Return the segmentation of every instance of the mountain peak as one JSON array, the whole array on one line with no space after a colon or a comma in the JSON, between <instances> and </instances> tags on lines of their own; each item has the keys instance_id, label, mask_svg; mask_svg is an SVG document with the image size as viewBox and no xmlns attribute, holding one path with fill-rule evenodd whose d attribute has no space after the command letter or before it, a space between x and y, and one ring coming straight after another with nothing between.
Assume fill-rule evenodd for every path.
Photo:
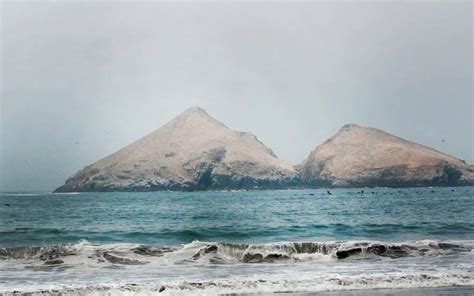
<instances>
[{"instance_id":1,"label":"mountain peak","mask_svg":"<svg viewBox=\"0 0 474 296\"><path fill-rule=\"evenodd\" d=\"M183 112L175 118L192 117L207 117L212 118L204 109L198 106L194 106L190 108Z\"/></svg>"},{"instance_id":2,"label":"mountain peak","mask_svg":"<svg viewBox=\"0 0 474 296\"><path fill-rule=\"evenodd\" d=\"M194 106L181 113L183 114L187 113L192 114L205 114L209 115L208 114L205 109L202 108L198 106Z\"/></svg>"},{"instance_id":3,"label":"mountain peak","mask_svg":"<svg viewBox=\"0 0 474 296\"><path fill-rule=\"evenodd\" d=\"M216 126L225 127L225 125L210 115L202 108L198 106L193 106L176 117L170 122L174 127L193 126Z\"/></svg>"},{"instance_id":4,"label":"mountain peak","mask_svg":"<svg viewBox=\"0 0 474 296\"><path fill-rule=\"evenodd\" d=\"M350 124L346 124L340 128L339 132L343 132L350 131L355 129L366 128L357 124L351 123Z\"/></svg>"}]
</instances>

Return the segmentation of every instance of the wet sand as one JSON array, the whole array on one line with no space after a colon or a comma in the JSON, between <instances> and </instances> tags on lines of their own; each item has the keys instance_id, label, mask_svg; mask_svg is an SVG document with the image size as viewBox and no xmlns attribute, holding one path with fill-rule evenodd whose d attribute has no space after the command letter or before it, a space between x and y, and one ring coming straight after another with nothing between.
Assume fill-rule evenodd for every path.
<instances>
[{"instance_id":1,"label":"wet sand","mask_svg":"<svg viewBox=\"0 0 474 296\"><path fill-rule=\"evenodd\" d=\"M363 290L337 291L324 292L306 293L282 293L282 295L301 296L400 296L398 295L407 296L424 296L428 295L433 296L469 296L474 295L474 286L458 286L456 287L445 287L423 288L397 289L385 289ZM274 294L263 294L266 295L276 295Z\"/></svg>"}]
</instances>

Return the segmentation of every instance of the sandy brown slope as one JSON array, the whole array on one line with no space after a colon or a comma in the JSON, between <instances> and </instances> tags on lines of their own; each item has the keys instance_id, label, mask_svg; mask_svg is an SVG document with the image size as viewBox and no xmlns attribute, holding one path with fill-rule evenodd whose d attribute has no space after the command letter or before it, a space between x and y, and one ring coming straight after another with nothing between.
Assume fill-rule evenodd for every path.
<instances>
[{"instance_id":1,"label":"sandy brown slope","mask_svg":"<svg viewBox=\"0 0 474 296\"><path fill-rule=\"evenodd\" d=\"M302 182L309 186L321 185L338 187L379 186L401 187L408 186L434 186L463 185L474 184L474 171L473 166L451 156L435 150L397 137L377 129L355 125L345 125L337 134L315 149L304 162L297 166Z\"/></svg>"},{"instance_id":2,"label":"sandy brown slope","mask_svg":"<svg viewBox=\"0 0 474 296\"><path fill-rule=\"evenodd\" d=\"M232 130L210 116L202 108L194 107L183 113L161 128L126 147L86 167L67 180L64 185L58 188L57 192L72 191L129 191L168 190L195 190L241 188L278 188L293 183L296 173L292 165L277 158L270 149L261 142L252 134Z\"/></svg>"}]
</instances>

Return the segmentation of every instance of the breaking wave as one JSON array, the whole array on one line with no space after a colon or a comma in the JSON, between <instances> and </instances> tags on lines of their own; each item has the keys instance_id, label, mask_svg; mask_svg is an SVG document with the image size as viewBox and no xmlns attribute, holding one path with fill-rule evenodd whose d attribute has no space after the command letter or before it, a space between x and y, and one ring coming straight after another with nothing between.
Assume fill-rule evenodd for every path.
<instances>
[{"instance_id":1,"label":"breaking wave","mask_svg":"<svg viewBox=\"0 0 474 296\"><path fill-rule=\"evenodd\" d=\"M323 242L293 242L262 244L246 244L192 241L192 243L171 247L152 246L133 244L119 244L93 245L86 241L82 241L76 244L61 245L0 248L0 260L36 260L41 261L48 265L64 263L68 258L77 257L82 257L86 260L92 260L98 263L107 262L114 264L128 265L143 264L152 261L165 260L169 263L185 263L222 264L245 263L306 262L350 260L352 258L372 260L379 258L391 258L432 256L453 254L472 251L474 247L474 241L442 241L424 240L409 242L345 241Z\"/></svg>"},{"instance_id":2,"label":"breaking wave","mask_svg":"<svg viewBox=\"0 0 474 296\"><path fill-rule=\"evenodd\" d=\"M245 293L310 292L367 289L384 289L459 286L474 286L474 272L472 265L474 241L440 241L430 240L395 242L371 241L291 242L260 244L247 244L194 241L190 243L170 247L123 243L96 245L84 240L74 244L44 246L0 248L0 270L10 273L0 273L0 295L208 295ZM52 273L62 279L59 283L51 278ZM33 278L29 285L24 284ZM433 267L430 262L437 262Z\"/></svg>"}]
</instances>

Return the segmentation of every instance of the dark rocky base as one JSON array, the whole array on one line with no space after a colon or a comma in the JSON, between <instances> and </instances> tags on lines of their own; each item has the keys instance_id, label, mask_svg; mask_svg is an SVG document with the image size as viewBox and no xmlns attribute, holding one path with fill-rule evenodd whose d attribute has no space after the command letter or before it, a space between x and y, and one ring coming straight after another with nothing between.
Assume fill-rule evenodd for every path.
<instances>
[{"instance_id":1,"label":"dark rocky base","mask_svg":"<svg viewBox=\"0 0 474 296\"><path fill-rule=\"evenodd\" d=\"M403 181L395 180L391 181L383 180L365 180L337 182L326 180L318 180L310 182L300 182L292 181L284 183L272 182L251 183L245 184L240 183L226 184L228 186L218 186L216 185L207 187L186 185L180 185L176 184L171 186L133 186L125 187L103 186L89 186L79 187L61 186L52 192L56 193L81 192L144 192L167 191L189 192L206 191L237 190L276 190L299 189L337 188L375 188L379 187L394 188L438 187L451 187L474 186L473 182L464 182L453 184L448 184L444 182L430 181Z\"/></svg>"},{"instance_id":2,"label":"dark rocky base","mask_svg":"<svg viewBox=\"0 0 474 296\"><path fill-rule=\"evenodd\" d=\"M226 179L226 182L220 183L212 183L205 186L201 184L182 184L156 185L152 184L144 186L104 186L94 183L88 183L84 186L77 186L66 184L53 191L55 193L80 192L143 192L166 191L180 191L184 192L207 191L232 190L273 190L284 189L303 188L297 181L293 180L282 181L264 180L257 180L245 179L237 181L237 182Z\"/></svg>"},{"instance_id":3,"label":"dark rocky base","mask_svg":"<svg viewBox=\"0 0 474 296\"><path fill-rule=\"evenodd\" d=\"M429 166L410 169L405 166L392 167L378 170L368 171L357 178L347 179L326 178L321 179L316 176L311 178L305 177L305 171L302 175L302 181L303 186L314 188L322 187L341 188L370 188L379 187L398 188L421 187L445 187L470 186L474 186L474 180L468 179L462 179L463 173L460 169L449 165L445 165L434 168L438 171L436 177L428 178L426 177L433 168Z\"/></svg>"}]
</instances>

